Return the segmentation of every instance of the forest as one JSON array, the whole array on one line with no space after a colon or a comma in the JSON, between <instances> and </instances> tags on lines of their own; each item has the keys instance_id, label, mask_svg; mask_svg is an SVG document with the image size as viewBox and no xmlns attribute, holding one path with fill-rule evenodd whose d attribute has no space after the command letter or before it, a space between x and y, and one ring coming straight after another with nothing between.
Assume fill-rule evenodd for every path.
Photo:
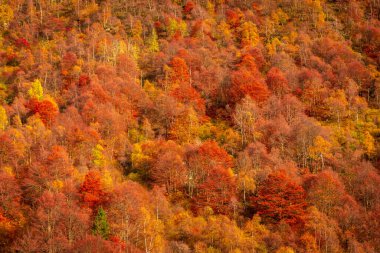
<instances>
[{"instance_id":1,"label":"forest","mask_svg":"<svg viewBox=\"0 0 380 253\"><path fill-rule=\"evenodd\" d=\"M380 253L380 0L0 0L0 252L11 253L306 253Z\"/></svg>"}]
</instances>

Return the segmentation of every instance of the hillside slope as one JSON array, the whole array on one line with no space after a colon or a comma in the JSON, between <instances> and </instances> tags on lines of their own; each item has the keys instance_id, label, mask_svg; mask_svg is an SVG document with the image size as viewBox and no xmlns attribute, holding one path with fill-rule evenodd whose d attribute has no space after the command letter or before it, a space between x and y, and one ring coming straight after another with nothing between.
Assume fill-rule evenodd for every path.
<instances>
[{"instance_id":1,"label":"hillside slope","mask_svg":"<svg viewBox=\"0 0 380 253\"><path fill-rule=\"evenodd\" d=\"M380 252L380 4L378 0L334 1L312 0L34 0L0 0L0 252L208 252L246 252L307 253L328 252L371 253Z\"/></svg>"}]
</instances>

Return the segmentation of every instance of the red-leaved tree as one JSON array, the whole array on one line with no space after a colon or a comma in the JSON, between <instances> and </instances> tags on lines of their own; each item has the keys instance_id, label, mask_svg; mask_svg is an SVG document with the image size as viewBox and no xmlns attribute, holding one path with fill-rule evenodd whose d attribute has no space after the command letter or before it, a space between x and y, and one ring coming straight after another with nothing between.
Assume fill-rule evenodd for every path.
<instances>
[{"instance_id":1,"label":"red-leaved tree","mask_svg":"<svg viewBox=\"0 0 380 253\"><path fill-rule=\"evenodd\" d=\"M203 183L199 185L197 197L195 199L195 206L199 209L203 207L208 206L212 208L214 212L222 214L227 214L231 212L232 206L232 201L235 195L236 188L236 184L234 176L231 170L220 168L216 168L210 171L209 175Z\"/></svg>"},{"instance_id":2,"label":"red-leaved tree","mask_svg":"<svg viewBox=\"0 0 380 253\"><path fill-rule=\"evenodd\" d=\"M307 205L305 199L306 197L304 189L290 178L283 170L272 173L268 177L259 188L257 196L252 198L253 204L258 214L260 215L269 222L276 223L283 221L292 226L298 226L304 224L305 209Z\"/></svg>"},{"instance_id":3,"label":"red-leaved tree","mask_svg":"<svg viewBox=\"0 0 380 253\"><path fill-rule=\"evenodd\" d=\"M102 188L100 175L98 171L94 170L90 170L85 177L85 179L80 188L80 191L82 195L82 198L83 202L91 208L94 208L98 206L104 199L105 193Z\"/></svg>"},{"instance_id":4,"label":"red-leaved tree","mask_svg":"<svg viewBox=\"0 0 380 253\"><path fill-rule=\"evenodd\" d=\"M232 72L231 77L231 84L229 90L229 102L234 104L239 101L243 98L248 95L254 100L258 102L262 102L266 100L270 93L267 86L260 73L254 61L254 58L250 55L244 55L241 61L238 65L238 69Z\"/></svg>"},{"instance_id":5,"label":"red-leaved tree","mask_svg":"<svg viewBox=\"0 0 380 253\"><path fill-rule=\"evenodd\" d=\"M45 125L50 125L54 122L56 117L58 114L58 107L49 100L45 100L39 101L38 100L33 98L27 103L26 107L29 108L32 114L39 114L40 117L42 121Z\"/></svg>"}]
</instances>

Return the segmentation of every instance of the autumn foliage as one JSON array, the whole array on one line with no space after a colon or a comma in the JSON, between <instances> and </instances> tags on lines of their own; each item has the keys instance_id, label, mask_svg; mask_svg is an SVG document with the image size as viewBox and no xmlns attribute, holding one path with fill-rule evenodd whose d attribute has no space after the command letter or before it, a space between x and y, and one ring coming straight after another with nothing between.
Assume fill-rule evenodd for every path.
<instances>
[{"instance_id":1,"label":"autumn foliage","mask_svg":"<svg viewBox=\"0 0 380 253\"><path fill-rule=\"evenodd\" d=\"M305 218L307 205L306 202L306 194L303 188L295 182L283 171L279 171L269 175L257 192L258 196L252 198L253 204L260 215L272 222L276 223L283 221L292 226L296 225L298 226L303 224Z\"/></svg>"},{"instance_id":2,"label":"autumn foliage","mask_svg":"<svg viewBox=\"0 0 380 253\"><path fill-rule=\"evenodd\" d=\"M56 105L52 102L48 100L38 101L39 100L32 98L26 105L26 107L29 108L32 114L38 114L42 121L45 125L49 125L53 123L58 113L58 109Z\"/></svg>"},{"instance_id":3,"label":"autumn foliage","mask_svg":"<svg viewBox=\"0 0 380 253\"><path fill-rule=\"evenodd\" d=\"M233 200L235 196L234 192L236 187L235 179L231 170L216 167L216 168L210 171L206 178L198 187L198 192L195 200L198 211L202 210L201 208L207 207L211 207L215 213L224 214L231 214L233 207Z\"/></svg>"},{"instance_id":4,"label":"autumn foliage","mask_svg":"<svg viewBox=\"0 0 380 253\"><path fill-rule=\"evenodd\" d=\"M258 70L253 57L249 55L245 55L237 66L237 70L232 72L231 77L231 86L229 90L229 100L234 103L239 101L246 96L250 96L254 100L258 102L262 102L266 100L269 95L269 91L259 71Z\"/></svg>"},{"instance_id":5,"label":"autumn foliage","mask_svg":"<svg viewBox=\"0 0 380 253\"><path fill-rule=\"evenodd\" d=\"M83 183L80 188L80 190L82 197L83 202L91 208L95 208L96 207L103 202L104 198L103 200L105 194L102 188L101 182L101 178L99 172L95 170L93 170L86 174L85 179Z\"/></svg>"},{"instance_id":6,"label":"autumn foliage","mask_svg":"<svg viewBox=\"0 0 380 253\"><path fill-rule=\"evenodd\" d=\"M0 2L0 252L59 252L196 253L290 252L311 253L380 253L380 173L380 1L272 0L259 1L247 0L92 0L52 1L14 0Z\"/></svg>"}]
</instances>

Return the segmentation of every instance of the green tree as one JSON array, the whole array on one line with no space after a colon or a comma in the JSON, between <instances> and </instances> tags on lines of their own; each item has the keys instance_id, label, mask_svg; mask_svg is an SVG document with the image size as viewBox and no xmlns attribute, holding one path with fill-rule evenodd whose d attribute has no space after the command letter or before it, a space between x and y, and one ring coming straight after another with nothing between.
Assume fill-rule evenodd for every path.
<instances>
[{"instance_id":1,"label":"green tree","mask_svg":"<svg viewBox=\"0 0 380 253\"><path fill-rule=\"evenodd\" d=\"M101 206L98 210L97 215L96 215L92 231L94 235L99 235L103 238L108 240L109 232L110 234L109 227L107 220L107 216L106 213L102 207Z\"/></svg>"}]
</instances>

